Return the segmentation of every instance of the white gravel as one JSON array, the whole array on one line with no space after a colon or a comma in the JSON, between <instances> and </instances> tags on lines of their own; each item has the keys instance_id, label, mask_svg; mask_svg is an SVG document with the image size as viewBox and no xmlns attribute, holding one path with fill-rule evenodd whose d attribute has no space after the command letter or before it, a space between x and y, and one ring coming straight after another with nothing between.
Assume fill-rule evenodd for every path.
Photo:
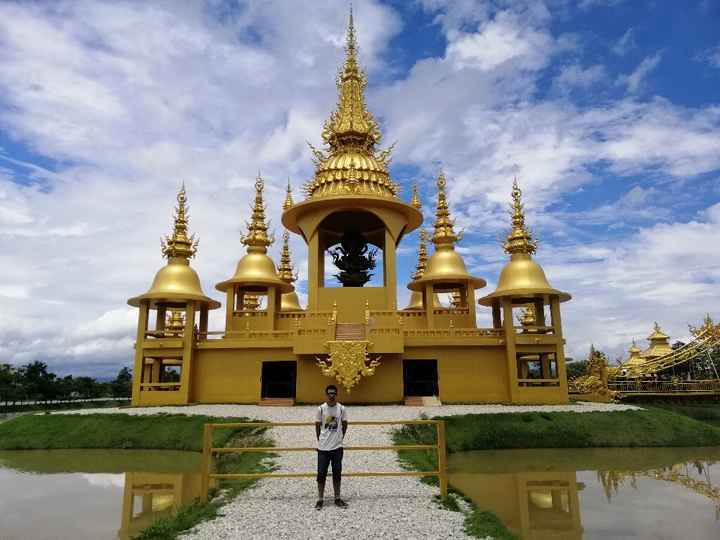
<instances>
[{"instance_id":1,"label":"white gravel","mask_svg":"<svg viewBox=\"0 0 720 540\"><path fill-rule=\"evenodd\" d=\"M214 520L202 523L183 536L184 539L326 539L351 540L376 538L391 539L470 539L463 531L464 514L443 509L431 500L438 490L411 477L345 478L342 483L342 495L349 505L347 509L336 508L332 503L332 482L329 474L326 489L326 506L320 512L313 509L316 498L316 483L314 479L267 479L261 481L222 508L220 516ZM489 414L536 411L549 412L569 411L576 412L637 410L635 406L584 402L570 405L552 406L450 405L435 407L377 406L347 406L350 428L344 442L348 445L389 445L391 427L352 426L352 421L414 419L423 413L428 415ZM316 408L312 406L280 407L264 407L249 405L197 405L178 407L110 408L67 411L58 414L118 413L140 415L161 413L200 414L215 416L240 416L278 422L313 421ZM343 471L401 471L396 452L383 452L345 452ZM277 446L315 446L314 428L301 428L275 428L269 432ZM275 460L281 472L315 472L316 459L313 453L293 452L281 454Z\"/></svg>"}]
</instances>

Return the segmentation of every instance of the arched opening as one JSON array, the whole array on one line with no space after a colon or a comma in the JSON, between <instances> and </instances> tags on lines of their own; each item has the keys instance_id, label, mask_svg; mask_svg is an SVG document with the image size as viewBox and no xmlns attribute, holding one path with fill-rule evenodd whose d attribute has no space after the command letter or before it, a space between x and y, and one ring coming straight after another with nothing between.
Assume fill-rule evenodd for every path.
<instances>
[{"instance_id":1,"label":"arched opening","mask_svg":"<svg viewBox=\"0 0 720 540\"><path fill-rule=\"evenodd\" d=\"M366 211L345 210L331 214L322 221L319 228L320 258L319 286L327 288L342 287L358 288L363 287L384 287L387 282L387 269L385 263L385 223L374 214Z\"/></svg>"}]
</instances>

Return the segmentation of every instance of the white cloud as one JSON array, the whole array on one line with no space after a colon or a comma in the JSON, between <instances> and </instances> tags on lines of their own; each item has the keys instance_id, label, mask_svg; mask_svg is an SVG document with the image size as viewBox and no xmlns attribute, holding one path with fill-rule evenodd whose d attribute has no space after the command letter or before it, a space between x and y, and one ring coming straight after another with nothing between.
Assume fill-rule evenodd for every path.
<instances>
[{"instance_id":1,"label":"white cloud","mask_svg":"<svg viewBox=\"0 0 720 540\"><path fill-rule=\"evenodd\" d=\"M651 72L657 68L662 58L662 52L658 52L652 56L645 58L632 73L618 77L616 84L620 86L625 86L630 93L635 93L639 91L645 82L645 80Z\"/></svg>"},{"instance_id":2,"label":"white cloud","mask_svg":"<svg viewBox=\"0 0 720 540\"><path fill-rule=\"evenodd\" d=\"M620 56L624 56L628 52L633 49L637 46L635 40L635 32L634 28L629 28L618 41L613 45L611 49L613 53Z\"/></svg>"},{"instance_id":3,"label":"white cloud","mask_svg":"<svg viewBox=\"0 0 720 540\"><path fill-rule=\"evenodd\" d=\"M558 75L553 81L553 85L561 94L567 94L576 89L586 90L596 83L604 79L605 75L605 68L601 65L594 65L584 69L579 64L572 64L563 67Z\"/></svg>"},{"instance_id":4,"label":"white cloud","mask_svg":"<svg viewBox=\"0 0 720 540\"><path fill-rule=\"evenodd\" d=\"M720 68L720 45L712 47L704 51L699 55L699 59L705 61L709 65L715 68Z\"/></svg>"}]
</instances>

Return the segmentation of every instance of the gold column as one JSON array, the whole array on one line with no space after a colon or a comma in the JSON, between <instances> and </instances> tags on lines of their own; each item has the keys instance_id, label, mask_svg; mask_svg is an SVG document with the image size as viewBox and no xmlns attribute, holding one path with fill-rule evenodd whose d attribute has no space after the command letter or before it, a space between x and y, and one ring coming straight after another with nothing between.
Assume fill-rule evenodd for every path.
<instances>
[{"instance_id":1,"label":"gold column","mask_svg":"<svg viewBox=\"0 0 720 540\"><path fill-rule=\"evenodd\" d=\"M319 230L317 230L310 239L308 245L308 310L313 311L319 310L319 288L322 284L324 272L324 254L321 250L319 244Z\"/></svg>"},{"instance_id":2,"label":"gold column","mask_svg":"<svg viewBox=\"0 0 720 540\"><path fill-rule=\"evenodd\" d=\"M507 362L508 368L508 378L510 398L511 401L516 401L516 396L518 387L516 343L516 336L513 324L512 301L512 297L503 297L501 300L503 315L503 326L505 337Z\"/></svg>"},{"instance_id":3,"label":"gold column","mask_svg":"<svg viewBox=\"0 0 720 540\"><path fill-rule=\"evenodd\" d=\"M544 307L545 305L544 299L536 299L534 302L535 315L536 321L536 326L546 326L545 315Z\"/></svg>"},{"instance_id":4,"label":"gold column","mask_svg":"<svg viewBox=\"0 0 720 540\"><path fill-rule=\"evenodd\" d=\"M560 300L558 296L552 296L550 300L551 316L554 335L556 339L556 352L557 374L559 379L560 391L567 401L568 388L564 352L564 340L562 330L562 324L560 310Z\"/></svg>"},{"instance_id":5,"label":"gold column","mask_svg":"<svg viewBox=\"0 0 720 540\"><path fill-rule=\"evenodd\" d=\"M431 329L435 327L434 312L433 292L434 288L432 282L430 282L425 285L423 295L425 311L426 314L427 328Z\"/></svg>"},{"instance_id":6,"label":"gold column","mask_svg":"<svg viewBox=\"0 0 720 540\"><path fill-rule=\"evenodd\" d=\"M162 332L165 328L166 311L167 309L165 305L161 305L157 307L156 324L154 329L158 332Z\"/></svg>"},{"instance_id":7,"label":"gold column","mask_svg":"<svg viewBox=\"0 0 720 540\"><path fill-rule=\"evenodd\" d=\"M233 313L235 309L235 297L234 286L232 285L226 290L226 333L234 329L232 324L233 320Z\"/></svg>"},{"instance_id":8,"label":"gold column","mask_svg":"<svg viewBox=\"0 0 720 540\"><path fill-rule=\"evenodd\" d=\"M469 282L466 285L466 300L467 304L469 321L468 321L471 328L477 328L477 317L475 289Z\"/></svg>"},{"instance_id":9,"label":"gold column","mask_svg":"<svg viewBox=\"0 0 720 540\"><path fill-rule=\"evenodd\" d=\"M189 403L191 396L192 370L192 362L194 342L194 333L195 307L194 302L187 302L186 311L185 325L183 337L183 361L181 371L180 390L181 394L181 399L183 403Z\"/></svg>"},{"instance_id":10,"label":"gold column","mask_svg":"<svg viewBox=\"0 0 720 540\"><path fill-rule=\"evenodd\" d=\"M204 335L204 338L207 339L208 323L208 316L209 312L208 305L204 304L201 308L200 314L200 318L199 329L200 333Z\"/></svg>"},{"instance_id":11,"label":"gold column","mask_svg":"<svg viewBox=\"0 0 720 540\"><path fill-rule=\"evenodd\" d=\"M383 254L384 270L384 285L387 291L386 310L397 310L397 283L396 260L395 240L386 226L384 240L385 245Z\"/></svg>"},{"instance_id":12,"label":"gold column","mask_svg":"<svg viewBox=\"0 0 720 540\"><path fill-rule=\"evenodd\" d=\"M275 330L275 320L276 314L279 310L279 305L280 295L275 287L268 287L267 294L267 304L266 308L267 314L267 329L271 330Z\"/></svg>"},{"instance_id":13,"label":"gold column","mask_svg":"<svg viewBox=\"0 0 720 540\"><path fill-rule=\"evenodd\" d=\"M136 338L135 351L134 370L132 398L132 405L137 406L140 402L140 388L142 377L144 354L143 349L147 327L149 311L149 300L142 300L139 306L138 325Z\"/></svg>"}]
</instances>

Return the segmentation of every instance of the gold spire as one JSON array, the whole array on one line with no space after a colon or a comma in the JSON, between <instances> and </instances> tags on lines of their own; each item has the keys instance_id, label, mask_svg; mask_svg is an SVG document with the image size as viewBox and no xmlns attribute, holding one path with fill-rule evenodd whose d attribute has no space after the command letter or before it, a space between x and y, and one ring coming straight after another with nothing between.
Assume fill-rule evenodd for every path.
<instances>
[{"instance_id":1,"label":"gold spire","mask_svg":"<svg viewBox=\"0 0 720 540\"><path fill-rule=\"evenodd\" d=\"M290 179L288 178L286 197L282 207L284 211L285 210L286 210L293 206L294 204L292 193L291 185L290 183Z\"/></svg>"},{"instance_id":2,"label":"gold spire","mask_svg":"<svg viewBox=\"0 0 720 540\"><path fill-rule=\"evenodd\" d=\"M255 184L255 192L256 190L255 200L252 212L251 221L248 225L248 233L241 238L241 242L248 247L248 252L255 252L266 253L268 246L272 244L273 239L268 236L265 215L265 209L262 192L264 186L264 182L259 172Z\"/></svg>"},{"instance_id":3,"label":"gold spire","mask_svg":"<svg viewBox=\"0 0 720 540\"><path fill-rule=\"evenodd\" d=\"M533 254L537 248L537 242L532 237L525 225L524 209L521 200L521 191L518 186L517 179L513 180L512 197L513 201L510 206L512 215L512 228L503 247L508 254L520 253Z\"/></svg>"},{"instance_id":4,"label":"gold spire","mask_svg":"<svg viewBox=\"0 0 720 540\"><path fill-rule=\"evenodd\" d=\"M415 272L412 274L411 279L414 280L420 279L425 273L428 260L426 243L428 239L428 232L423 228L420 232L420 240L418 250L418 258Z\"/></svg>"},{"instance_id":5,"label":"gold spire","mask_svg":"<svg viewBox=\"0 0 720 540\"><path fill-rule=\"evenodd\" d=\"M414 183L412 187L412 192L411 205L415 208L419 210L420 210L422 206L418 193L417 187L417 183Z\"/></svg>"},{"instance_id":6,"label":"gold spire","mask_svg":"<svg viewBox=\"0 0 720 540\"><path fill-rule=\"evenodd\" d=\"M283 235L283 247L282 247L280 264L278 268L278 274L280 278L288 283L293 283L297 278L294 274L294 270L292 266L289 248L289 234L286 230Z\"/></svg>"},{"instance_id":7,"label":"gold spire","mask_svg":"<svg viewBox=\"0 0 720 540\"><path fill-rule=\"evenodd\" d=\"M314 179L304 185L308 197L316 197L354 194L396 198L400 187L390 178L387 170L392 147L380 152L375 148L381 141L380 126L366 107L364 94L368 78L359 66L353 14L351 9L347 31L345 60L336 80L338 95L337 108L323 125L322 138L328 149L320 150L310 146L315 157L316 171Z\"/></svg>"},{"instance_id":8,"label":"gold spire","mask_svg":"<svg viewBox=\"0 0 720 540\"><path fill-rule=\"evenodd\" d=\"M440 172L436 182L438 190L438 197L437 201L435 226L432 241L436 246L445 245L454 246L455 242L459 241L462 236L455 233L453 220L451 218L445 192L446 180L443 172Z\"/></svg>"},{"instance_id":9,"label":"gold spire","mask_svg":"<svg viewBox=\"0 0 720 540\"><path fill-rule=\"evenodd\" d=\"M178 204L174 213L174 226L172 236L166 236L161 239L162 254L169 259L177 258L187 260L195 256L197 249L198 241L194 235L188 237L187 199L184 182L177 195L177 200Z\"/></svg>"}]
</instances>

